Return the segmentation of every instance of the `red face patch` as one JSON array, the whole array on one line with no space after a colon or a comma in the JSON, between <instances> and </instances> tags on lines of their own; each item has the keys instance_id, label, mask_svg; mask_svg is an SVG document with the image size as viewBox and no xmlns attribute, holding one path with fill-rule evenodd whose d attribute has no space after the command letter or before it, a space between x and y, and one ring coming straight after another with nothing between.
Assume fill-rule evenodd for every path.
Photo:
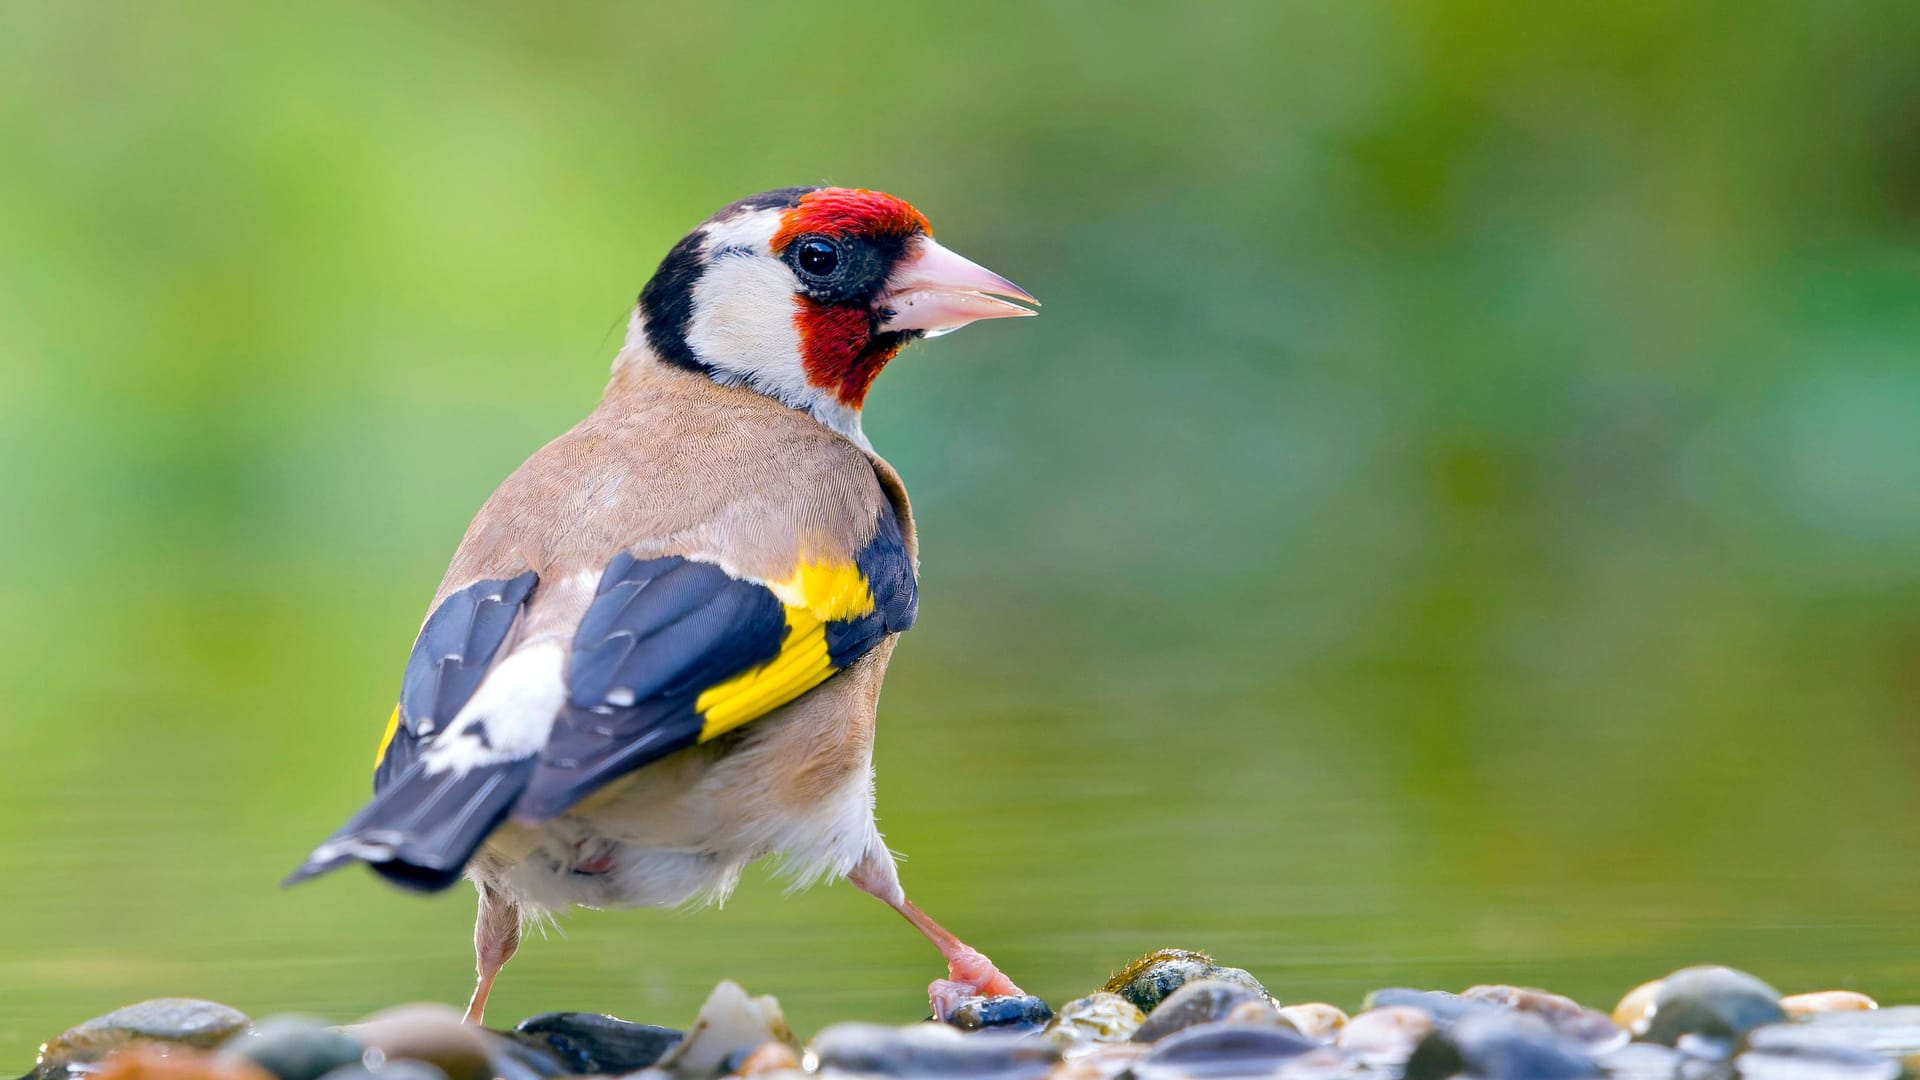
<instances>
[{"instance_id":1,"label":"red face patch","mask_svg":"<svg viewBox=\"0 0 1920 1080\"><path fill-rule=\"evenodd\" d=\"M788 244L801 235L817 233L833 236L906 237L917 233L931 235L931 228L925 217L907 202L887 194L860 189L824 188L802 195L797 205L783 213L780 227L770 242L775 255L784 251Z\"/></svg>"},{"instance_id":2,"label":"red face patch","mask_svg":"<svg viewBox=\"0 0 1920 1080\"><path fill-rule=\"evenodd\" d=\"M870 334L870 316L863 309L820 303L800 297L794 323L800 334L803 365L810 385L832 389L840 402L853 408L860 408L876 376L906 343L899 335L884 335L876 341Z\"/></svg>"}]
</instances>

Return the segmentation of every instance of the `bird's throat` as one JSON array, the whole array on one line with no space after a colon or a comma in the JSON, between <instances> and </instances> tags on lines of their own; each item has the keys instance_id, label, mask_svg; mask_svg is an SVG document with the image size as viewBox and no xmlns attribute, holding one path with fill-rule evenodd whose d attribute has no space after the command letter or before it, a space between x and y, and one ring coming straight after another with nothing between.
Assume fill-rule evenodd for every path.
<instances>
[{"instance_id":1,"label":"bird's throat","mask_svg":"<svg viewBox=\"0 0 1920 1080\"><path fill-rule=\"evenodd\" d=\"M873 315L863 306L826 304L800 298L793 322L799 333L802 360L809 385L831 392L843 406L860 409L873 381L910 338L904 333L875 333Z\"/></svg>"}]
</instances>

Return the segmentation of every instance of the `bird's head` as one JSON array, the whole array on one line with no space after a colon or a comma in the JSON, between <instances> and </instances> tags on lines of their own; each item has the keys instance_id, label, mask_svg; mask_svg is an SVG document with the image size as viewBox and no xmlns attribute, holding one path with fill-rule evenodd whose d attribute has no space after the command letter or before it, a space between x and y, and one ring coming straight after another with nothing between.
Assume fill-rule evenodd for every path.
<instances>
[{"instance_id":1,"label":"bird's head","mask_svg":"<svg viewBox=\"0 0 1920 1080\"><path fill-rule=\"evenodd\" d=\"M1038 303L1021 287L934 242L927 219L905 201L882 193L846 188L788 188L755 195L725 207L675 245L641 292L628 347L644 345L662 361L695 370L724 383L742 384L804 410L860 442L859 412L872 381L901 348L916 338L943 334L978 320L1035 314L1032 309L1005 298Z\"/></svg>"}]
</instances>

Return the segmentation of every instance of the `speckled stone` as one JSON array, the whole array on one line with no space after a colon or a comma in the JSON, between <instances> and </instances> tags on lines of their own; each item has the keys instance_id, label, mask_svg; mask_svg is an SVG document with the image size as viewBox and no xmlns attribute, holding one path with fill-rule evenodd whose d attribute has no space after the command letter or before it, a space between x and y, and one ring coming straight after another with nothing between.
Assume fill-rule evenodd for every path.
<instances>
[{"instance_id":1,"label":"speckled stone","mask_svg":"<svg viewBox=\"0 0 1920 1080\"><path fill-rule=\"evenodd\" d=\"M1282 1023L1266 994L1236 982L1209 978L1188 981L1170 994L1153 1010L1132 1037L1135 1042L1156 1042L1178 1031L1200 1024L1223 1020L1239 1006L1252 1005L1271 1015L1274 1021Z\"/></svg>"},{"instance_id":2,"label":"speckled stone","mask_svg":"<svg viewBox=\"0 0 1920 1080\"><path fill-rule=\"evenodd\" d=\"M1167 997L1187 982L1207 978L1238 984L1270 997L1269 991L1245 969L1217 965L1209 954L1192 950L1163 949L1136 959L1102 986L1104 991L1118 993L1149 1014Z\"/></svg>"},{"instance_id":3,"label":"speckled stone","mask_svg":"<svg viewBox=\"0 0 1920 1080\"><path fill-rule=\"evenodd\" d=\"M142 1042L180 1045L209 1050L249 1027L249 1018L239 1011L214 1002L188 998L160 998L140 1002L81 1023L42 1046L33 1076L59 1076L66 1064L96 1061L125 1046Z\"/></svg>"},{"instance_id":4,"label":"speckled stone","mask_svg":"<svg viewBox=\"0 0 1920 1080\"><path fill-rule=\"evenodd\" d=\"M1707 966L1682 969L1664 979L1642 1034L1647 1041L1675 1046L1683 1035L1694 1034L1713 1039L1737 1039L1752 1029L1785 1019L1777 991L1752 975L1725 967Z\"/></svg>"},{"instance_id":5,"label":"speckled stone","mask_svg":"<svg viewBox=\"0 0 1920 1080\"><path fill-rule=\"evenodd\" d=\"M1043 1029L1053 1018L1053 1011L1042 999L1031 995L979 996L965 999L956 1005L944 1021L957 1029L969 1031L992 1029L1012 1031L1029 1031Z\"/></svg>"},{"instance_id":6,"label":"speckled stone","mask_svg":"<svg viewBox=\"0 0 1920 1080\"><path fill-rule=\"evenodd\" d=\"M1137 1007L1118 994L1102 991L1067 1003L1060 1010L1047 1032L1048 1037L1064 1048L1084 1044L1117 1043L1128 1041L1145 1019L1145 1014Z\"/></svg>"}]
</instances>

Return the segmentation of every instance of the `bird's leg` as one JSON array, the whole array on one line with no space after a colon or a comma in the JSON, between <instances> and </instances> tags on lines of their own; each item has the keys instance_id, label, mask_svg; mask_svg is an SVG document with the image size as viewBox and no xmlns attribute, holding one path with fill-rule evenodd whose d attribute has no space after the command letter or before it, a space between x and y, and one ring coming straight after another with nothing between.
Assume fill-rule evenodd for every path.
<instances>
[{"instance_id":1,"label":"bird's leg","mask_svg":"<svg viewBox=\"0 0 1920 1080\"><path fill-rule=\"evenodd\" d=\"M479 899L474 938L476 959L477 981L464 1018L467 1023L478 1025L482 1023L485 1006L495 978L500 970L516 951L519 937L519 907L513 901L484 884L477 884Z\"/></svg>"},{"instance_id":2,"label":"bird's leg","mask_svg":"<svg viewBox=\"0 0 1920 1080\"><path fill-rule=\"evenodd\" d=\"M943 1020L961 1000L975 995L998 996L1023 994L1021 990L983 954L967 945L907 899L899 882L892 856L882 846L869 852L848 878L856 887L893 907L938 948L948 965L948 978L933 981L929 986L929 1001L936 1018Z\"/></svg>"}]
</instances>

